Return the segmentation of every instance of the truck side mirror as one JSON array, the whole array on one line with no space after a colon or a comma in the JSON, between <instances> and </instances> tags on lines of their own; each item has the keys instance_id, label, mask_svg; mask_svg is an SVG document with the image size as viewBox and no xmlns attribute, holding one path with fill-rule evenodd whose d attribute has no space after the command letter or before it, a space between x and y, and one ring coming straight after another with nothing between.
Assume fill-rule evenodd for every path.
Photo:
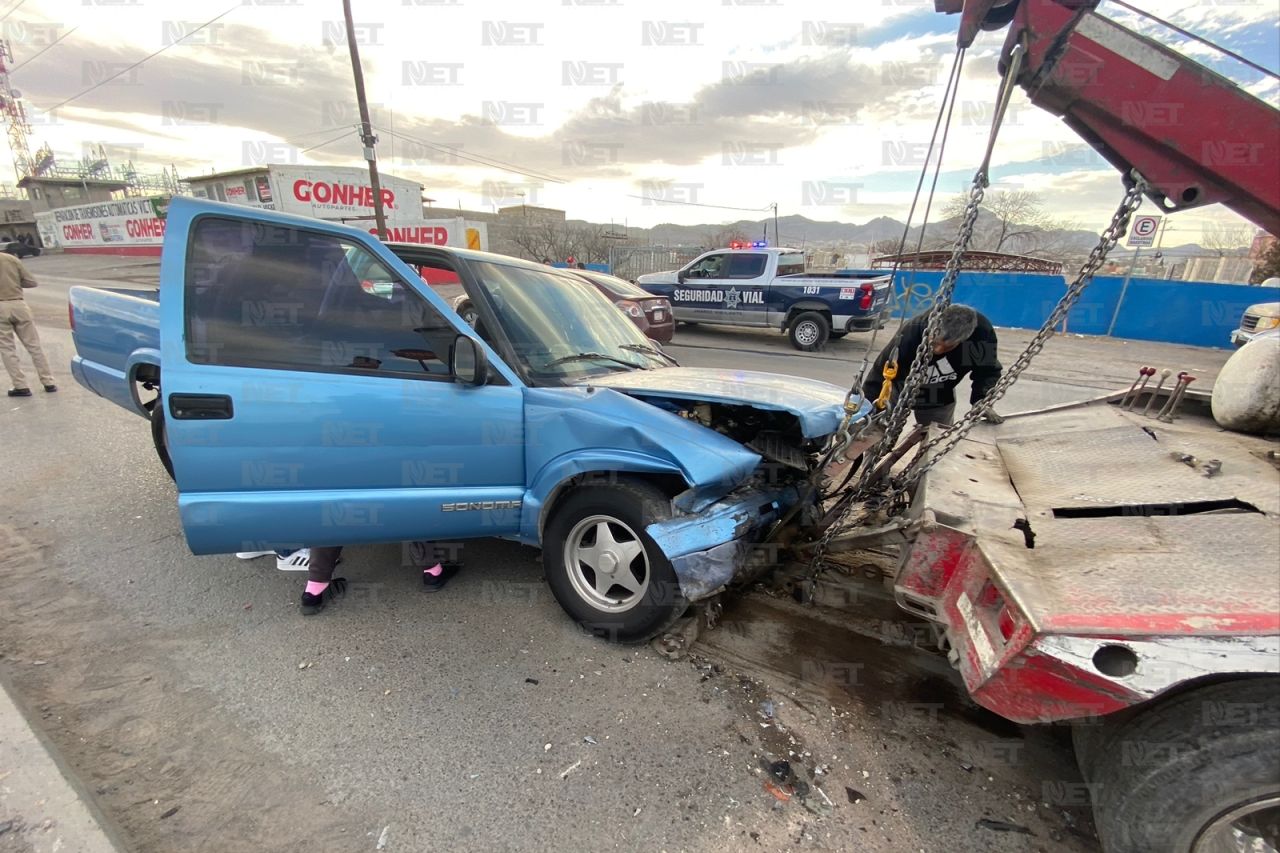
<instances>
[{"instance_id":1,"label":"truck side mirror","mask_svg":"<svg viewBox=\"0 0 1280 853\"><path fill-rule=\"evenodd\" d=\"M680 270L677 274L677 281L682 284L687 280L688 274L685 270Z\"/></svg>"},{"instance_id":2,"label":"truck side mirror","mask_svg":"<svg viewBox=\"0 0 1280 853\"><path fill-rule=\"evenodd\" d=\"M451 369L458 382L479 387L487 383L489 368L485 352L474 339L466 335L458 335L455 339Z\"/></svg>"}]
</instances>

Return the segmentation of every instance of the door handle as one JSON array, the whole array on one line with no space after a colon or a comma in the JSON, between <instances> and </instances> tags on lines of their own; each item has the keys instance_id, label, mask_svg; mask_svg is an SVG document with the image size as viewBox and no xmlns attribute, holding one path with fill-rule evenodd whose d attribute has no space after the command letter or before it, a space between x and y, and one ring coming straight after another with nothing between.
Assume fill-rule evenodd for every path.
<instances>
[{"instance_id":1,"label":"door handle","mask_svg":"<svg viewBox=\"0 0 1280 853\"><path fill-rule=\"evenodd\" d=\"M169 413L174 420L230 419L233 417L233 408L232 399L227 395L193 394L174 393L169 395Z\"/></svg>"}]
</instances>

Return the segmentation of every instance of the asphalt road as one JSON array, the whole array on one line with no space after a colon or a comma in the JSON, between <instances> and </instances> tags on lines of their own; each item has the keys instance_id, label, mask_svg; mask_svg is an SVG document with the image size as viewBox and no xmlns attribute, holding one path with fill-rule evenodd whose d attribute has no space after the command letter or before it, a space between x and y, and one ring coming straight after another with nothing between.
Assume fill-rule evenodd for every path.
<instances>
[{"instance_id":1,"label":"asphalt road","mask_svg":"<svg viewBox=\"0 0 1280 853\"><path fill-rule=\"evenodd\" d=\"M59 382L59 393L0 403L5 468L0 500L0 674L125 838L141 851L375 850L471 849L1096 851L1073 763L1059 732L994 724L957 699L955 680L935 659L869 642L849 651L901 676L868 682L847 701L816 703L716 657L670 662L646 648L612 646L578 634L545 588L536 550L490 539L465 545L466 570L441 594L426 596L396 546L350 548L340 572L354 583L346 600L313 620L297 614L301 576L276 571L268 562L189 555L176 516L174 490L155 458L144 421L76 387L65 367L72 352L65 314L65 287L85 277L116 285L155 281L155 262L48 257L28 262L44 286L30 293ZM1140 362L1214 374L1226 352L1068 338L1053 343L1007 410L1127 384ZM862 336L847 338L819 355L796 354L778 334L700 328L682 329L670 351L685 364L760 369L846 382L866 346ZM760 759L788 758L811 771L832 807L778 801L767 789ZM777 603L747 604L730 625L783 645L782 620L759 616ZM1026 333L1009 332L1001 340L1011 356ZM823 642L811 624L803 642Z\"/></svg>"}]
</instances>

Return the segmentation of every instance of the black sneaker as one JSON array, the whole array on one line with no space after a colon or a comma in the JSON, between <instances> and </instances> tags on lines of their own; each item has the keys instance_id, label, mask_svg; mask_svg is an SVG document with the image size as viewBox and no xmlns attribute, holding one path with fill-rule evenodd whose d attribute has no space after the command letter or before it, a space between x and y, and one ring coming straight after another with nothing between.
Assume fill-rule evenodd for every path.
<instances>
[{"instance_id":1,"label":"black sneaker","mask_svg":"<svg viewBox=\"0 0 1280 853\"><path fill-rule=\"evenodd\" d=\"M443 589L450 579L460 571L461 567L459 564L451 563L442 563L442 572L435 576L424 569L422 577L424 590L427 592L435 592Z\"/></svg>"},{"instance_id":2,"label":"black sneaker","mask_svg":"<svg viewBox=\"0 0 1280 853\"><path fill-rule=\"evenodd\" d=\"M52 393L57 391L57 386L53 384L47 384L43 386L43 390L47 393Z\"/></svg>"},{"instance_id":3,"label":"black sneaker","mask_svg":"<svg viewBox=\"0 0 1280 853\"><path fill-rule=\"evenodd\" d=\"M9 390L6 394L10 397L32 397L32 391L28 388L19 389L15 388Z\"/></svg>"},{"instance_id":4,"label":"black sneaker","mask_svg":"<svg viewBox=\"0 0 1280 853\"><path fill-rule=\"evenodd\" d=\"M302 615L307 616L316 615L329 603L345 595L347 583L346 578L334 578L321 594L315 595L304 592L301 597L301 603L300 607Z\"/></svg>"}]
</instances>

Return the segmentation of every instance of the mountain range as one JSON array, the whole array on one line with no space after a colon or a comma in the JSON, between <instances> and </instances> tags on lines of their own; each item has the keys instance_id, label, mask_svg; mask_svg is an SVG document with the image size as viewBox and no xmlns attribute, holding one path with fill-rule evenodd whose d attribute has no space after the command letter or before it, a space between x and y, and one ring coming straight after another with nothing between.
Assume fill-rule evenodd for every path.
<instances>
[{"instance_id":1,"label":"mountain range","mask_svg":"<svg viewBox=\"0 0 1280 853\"><path fill-rule=\"evenodd\" d=\"M741 220L731 223L692 225L660 224L647 229L627 228L627 234L634 241L643 241L656 246L708 246L710 239L736 233L748 239L765 239L772 245L839 250L850 252L865 252L870 245L880 241L902 239L904 223L893 218L880 216L861 224L831 220L821 221L798 215L788 215L777 219L777 229L782 239L778 242L773 219ZM1015 240L1001 248L1004 252L1038 254L1037 248L1052 247L1045 254L1051 256L1076 256L1087 254L1098 241L1098 233L1084 229L1058 228L1054 229L1035 229L1035 235L1027 240ZM959 221L959 216L928 224L924 247L951 246ZM1160 251L1170 257L1190 257L1216 253L1194 242L1162 247ZM998 228L998 218L982 210L975 231L980 237ZM907 250L912 252L920 240L920 228L914 225L908 233ZM1245 254L1249 249L1243 246L1228 250L1227 254ZM983 240L976 240L974 246L984 247ZM1116 251L1124 251L1122 242Z\"/></svg>"}]
</instances>

